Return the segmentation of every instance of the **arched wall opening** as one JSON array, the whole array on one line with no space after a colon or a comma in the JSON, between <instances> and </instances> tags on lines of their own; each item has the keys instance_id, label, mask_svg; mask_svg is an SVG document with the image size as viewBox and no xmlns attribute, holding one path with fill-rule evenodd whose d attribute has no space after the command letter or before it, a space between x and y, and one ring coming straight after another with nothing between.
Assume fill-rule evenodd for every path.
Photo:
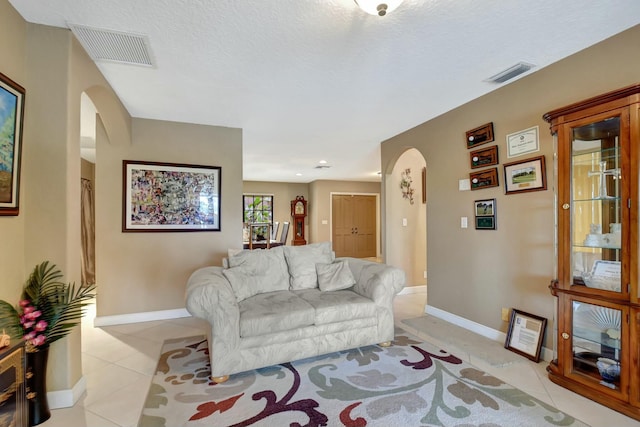
<instances>
[{"instance_id":1,"label":"arched wall opening","mask_svg":"<svg viewBox=\"0 0 640 427\"><path fill-rule=\"evenodd\" d=\"M398 156L396 160L388 165L384 178L385 200L385 263L404 269L406 276L406 292L418 292L418 289L426 287L427 281L427 176L426 161L421 152L414 148L409 148Z\"/></svg>"}]
</instances>

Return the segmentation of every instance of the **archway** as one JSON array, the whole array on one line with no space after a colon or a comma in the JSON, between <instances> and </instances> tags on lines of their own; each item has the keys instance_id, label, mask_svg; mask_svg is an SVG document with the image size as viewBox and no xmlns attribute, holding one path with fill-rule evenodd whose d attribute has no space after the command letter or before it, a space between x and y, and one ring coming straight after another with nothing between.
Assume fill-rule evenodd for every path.
<instances>
[{"instance_id":1,"label":"archway","mask_svg":"<svg viewBox=\"0 0 640 427\"><path fill-rule=\"evenodd\" d=\"M427 208L426 179L427 175L426 162L421 152L414 148L409 148L401 154L387 170L385 177L385 208L386 240L385 263L404 269L407 281L404 293L426 293L427 277Z\"/></svg>"}]
</instances>

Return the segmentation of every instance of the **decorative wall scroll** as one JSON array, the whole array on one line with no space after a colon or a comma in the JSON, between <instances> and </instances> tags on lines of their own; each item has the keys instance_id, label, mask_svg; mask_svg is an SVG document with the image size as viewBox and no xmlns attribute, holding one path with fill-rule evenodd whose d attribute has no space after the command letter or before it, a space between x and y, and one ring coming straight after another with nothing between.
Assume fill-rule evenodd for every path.
<instances>
[{"instance_id":1,"label":"decorative wall scroll","mask_svg":"<svg viewBox=\"0 0 640 427\"><path fill-rule=\"evenodd\" d=\"M411 186L412 182L411 173L411 168L406 168L401 174L401 179L400 186L402 193L403 198L408 199L410 204L414 204L413 195L415 190Z\"/></svg>"}]
</instances>

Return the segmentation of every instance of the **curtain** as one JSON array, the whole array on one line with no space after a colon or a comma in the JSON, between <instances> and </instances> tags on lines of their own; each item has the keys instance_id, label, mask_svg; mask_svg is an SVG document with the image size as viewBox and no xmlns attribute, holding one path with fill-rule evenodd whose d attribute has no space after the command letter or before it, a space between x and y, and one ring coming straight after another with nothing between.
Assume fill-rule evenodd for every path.
<instances>
[{"instance_id":1,"label":"curtain","mask_svg":"<svg viewBox=\"0 0 640 427\"><path fill-rule=\"evenodd\" d=\"M81 278L83 287L95 283L95 227L94 218L93 191L91 181L83 178L81 181L81 245L82 267Z\"/></svg>"}]
</instances>

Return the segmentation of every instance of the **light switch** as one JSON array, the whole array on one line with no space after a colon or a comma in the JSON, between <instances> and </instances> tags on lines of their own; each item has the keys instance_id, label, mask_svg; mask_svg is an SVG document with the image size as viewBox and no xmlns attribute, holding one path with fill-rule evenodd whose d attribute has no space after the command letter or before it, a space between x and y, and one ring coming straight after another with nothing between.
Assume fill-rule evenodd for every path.
<instances>
[{"instance_id":1,"label":"light switch","mask_svg":"<svg viewBox=\"0 0 640 427\"><path fill-rule=\"evenodd\" d=\"M460 180L459 181L459 191L467 191L471 189L470 183L470 179L462 179Z\"/></svg>"},{"instance_id":2,"label":"light switch","mask_svg":"<svg viewBox=\"0 0 640 427\"><path fill-rule=\"evenodd\" d=\"M461 217L461 228L467 228L468 226L468 218L466 217Z\"/></svg>"},{"instance_id":3,"label":"light switch","mask_svg":"<svg viewBox=\"0 0 640 427\"><path fill-rule=\"evenodd\" d=\"M321 221L322 225L328 225L328 220L325 219Z\"/></svg>"},{"instance_id":4,"label":"light switch","mask_svg":"<svg viewBox=\"0 0 640 427\"><path fill-rule=\"evenodd\" d=\"M402 226L406 227L407 225L407 218L403 218L402 221Z\"/></svg>"}]
</instances>

